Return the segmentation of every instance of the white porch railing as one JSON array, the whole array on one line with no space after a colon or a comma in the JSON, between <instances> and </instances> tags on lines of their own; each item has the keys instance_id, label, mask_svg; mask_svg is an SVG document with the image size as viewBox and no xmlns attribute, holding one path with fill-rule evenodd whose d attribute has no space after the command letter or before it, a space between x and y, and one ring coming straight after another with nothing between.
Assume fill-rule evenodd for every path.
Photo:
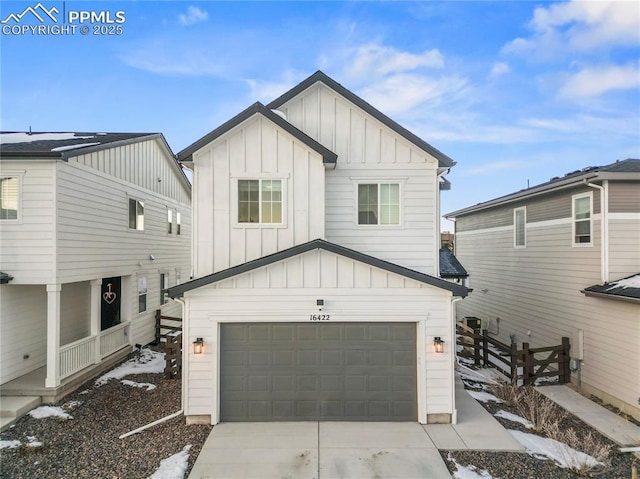
<instances>
[{"instance_id":1,"label":"white porch railing","mask_svg":"<svg viewBox=\"0 0 640 479\"><path fill-rule=\"evenodd\" d=\"M100 333L100 357L103 358L129 344L129 334L130 322L125 322L105 330Z\"/></svg>"},{"instance_id":2,"label":"white porch railing","mask_svg":"<svg viewBox=\"0 0 640 479\"><path fill-rule=\"evenodd\" d=\"M59 351L60 369L60 378L64 378L94 363L95 358L96 336L90 336L61 347Z\"/></svg>"}]
</instances>

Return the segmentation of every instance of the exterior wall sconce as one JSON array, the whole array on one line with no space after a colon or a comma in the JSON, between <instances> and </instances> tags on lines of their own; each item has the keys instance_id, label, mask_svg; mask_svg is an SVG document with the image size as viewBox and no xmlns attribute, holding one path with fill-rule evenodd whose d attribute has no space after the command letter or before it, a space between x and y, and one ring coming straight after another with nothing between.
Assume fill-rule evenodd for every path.
<instances>
[{"instance_id":1,"label":"exterior wall sconce","mask_svg":"<svg viewBox=\"0 0 640 479\"><path fill-rule=\"evenodd\" d=\"M436 353L443 353L444 351L444 341L440 338L442 337L434 337L434 343L433 341L434 351Z\"/></svg>"},{"instance_id":2,"label":"exterior wall sconce","mask_svg":"<svg viewBox=\"0 0 640 479\"><path fill-rule=\"evenodd\" d=\"M316 301L316 305L318 309L318 311L322 311L322 310L324 306L324 300L322 299L317 299Z\"/></svg>"},{"instance_id":3,"label":"exterior wall sconce","mask_svg":"<svg viewBox=\"0 0 640 479\"><path fill-rule=\"evenodd\" d=\"M204 343L203 338L199 337L193 342L193 350L194 354L202 354L202 353L204 349Z\"/></svg>"}]
</instances>

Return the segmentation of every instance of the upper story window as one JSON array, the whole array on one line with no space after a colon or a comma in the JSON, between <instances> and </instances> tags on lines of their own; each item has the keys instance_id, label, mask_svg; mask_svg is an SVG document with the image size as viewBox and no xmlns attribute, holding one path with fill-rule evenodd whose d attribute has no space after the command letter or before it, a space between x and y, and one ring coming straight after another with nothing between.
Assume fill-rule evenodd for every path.
<instances>
[{"instance_id":1,"label":"upper story window","mask_svg":"<svg viewBox=\"0 0 640 479\"><path fill-rule=\"evenodd\" d=\"M358 206L358 225L400 225L400 183L359 183L357 197Z\"/></svg>"},{"instance_id":2,"label":"upper story window","mask_svg":"<svg viewBox=\"0 0 640 479\"><path fill-rule=\"evenodd\" d=\"M168 234L172 234L173 230L173 210L169 208L167 208L167 232Z\"/></svg>"},{"instance_id":3,"label":"upper story window","mask_svg":"<svg viewBox=\"0 0 640 479\"><path fill-rule=\"evenodd\" d=\"M176 212L176 235L180 235L181 233L181 216L180 212Z\"/></svg>"},{"instance_id":4,"label":"upper story window","mask_svg":"<svg viewBox=\"0 0 640 479\"><path fill-rule=\"evenodd\" d=\"M573 246L591 246L593 229L592 224L593 202L593 194L591 192L572 196L573 240Z\"/></svg>"},{"instance_id":5,"label":"upper story window","mask_svg":"<svg viewBox=\"0 0 640 479\"><path fill-rule=\"evenodd\" d=\"M19 209L18 205L19 197L19 177L4 177L0 179L0 220L18 220Z\"/></svg>"},{"instance_id":6,"label":"upper story window","mask_svg":"<svg viewBox=\"0 0 640 479\"><path fill-rule=\"evenodd\" d=\"M526 207L522 207L514 209L514 247L526 247Z\"/></svg>"},{"instance_id":7,"label":"upper story window","mask_svg":"<svg viewBox=\"0 0 640 479\"><path fill-rule=\"evenodd\" d=\"M283 206L282 195L282 180L261 179L259 180L238 180L238 223L273 224L280 224L283 222L282 213Z\"/></svg>"},{"instance_id":8,"label":"upper story window","mask_svg":"<svg viewBox=\"0 0 640 479\"><path fill-rule=\"evenodd\" d=\"M142 201L130 198L129 201L129 228L137 230L144 230L144 204Z\"/></svg>"}]
</instances>

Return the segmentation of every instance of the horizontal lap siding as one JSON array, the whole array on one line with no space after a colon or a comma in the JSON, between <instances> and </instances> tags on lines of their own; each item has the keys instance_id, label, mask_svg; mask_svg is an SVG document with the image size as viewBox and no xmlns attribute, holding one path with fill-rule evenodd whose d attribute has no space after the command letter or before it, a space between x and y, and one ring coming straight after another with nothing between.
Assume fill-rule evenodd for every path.
<instances>
[{"instance_id":1,"label":"horizontal lap siding","mask_svg":"<svg viewBox=\"0 0 640 479\"><path fill-rule=\"evenodd\" d=\"M609 248L610 252L609 269L609 279L612 281L626 277L640 272L640 216L636 219L621 220L613 219L609 220Z\"/></svg>"},{"instance_id":2,"label":"horizontal lap siding","mask_svg":"<svg viewBox=\"0 0 640 479\"><path fill-rule=\"evenodd\" d=\"M45 286L5 284L0 286L0 349L0 385L45 365L46 361L46 329L47 295ZM24 359L25 354L30 357Z\"/></svg>"},{"instance_id":3,"label":"horizontal lap siding","mask_svg":"<svg viewBox=\"0 0 640 479\"><path fill-rule=\"evenodd\" d=\"M119 180L93 168L70 162L58 164L58 281L62 283L86 281L114 276L122 276L125 301L123 305L123 316L133 321L131 334L132 342L145 344L153 340L155 334L153 316L155 309L160 308L160 272L169 273L170 286L175 285L179 270L182 283L190 278L190 252L191 218L189 202L180 203L136 185ZM130 197L144 202L145 215L143 231L131 230L128 226L128 201ZM147 312L138 313L137 277L140 273L147 276ZM181 214L181 236L167 234L167 206ZM162 307L165 314L180 315L180 305L170 304ZM156 260L150 260L150 255L154 256Z\"/></svg>"},{"instance_id":4,"label":"horizontal lap siding","mask_svg":"<svg viewBox=\"0 0 640 479\"><path fill-rule=\"evenodd\" d=\"M21 177L21 190L19 194L20 222L0 221L0 269L13 277L12 284L42 284L52 282L55 276L55 247L54 162L8 161L3 160L0 171L0 176L12 176L19 173Z\"/></svg>"},{"instance_id":5,"label":"horizontal lap siding","mask_svg":"<svg viewBox=\"0 0 640 479\"><path fill-rule=\"evenodd\" d=\"M317 84L279 108L291 123L338 155L336 170L328 170L326 174L326 238L330 241L428 274L437 275L437 260L439 219L437 215L437 198L439 193L436 176L437 161L368 114L323 85ZM365 178L380 182L397 181L403 183L401 227L376 227L362 228L357 225L356 181Z\"/></svg>"},{"instance_id":6,"label":"horizontal lap siding","mask_svg":"<svg viewBox=\"0 0 640 479\"><path fill-rule=\"evenodd\" d=\"M571 337L574 348L578 329L584 330L585 345L582 381L635 405L640 393L640 307L636 304L608 300L604 301L586 297L579 291L588 286L600 283L600 236L599 221L594 221L594 247L571 248L571 224L568 220L565 224L542 227L529 224L527 228L527 248L513 249L513 231L481 231L458 235L456 239L456 255L470 274L472 293L457 305L458 319L468 316L480 317L491 333L497 333L499 328L499 337L508 343L512 333L520 345L524 340L533 347L559 344L562 336Z\"/></svg>"}]
</instances>

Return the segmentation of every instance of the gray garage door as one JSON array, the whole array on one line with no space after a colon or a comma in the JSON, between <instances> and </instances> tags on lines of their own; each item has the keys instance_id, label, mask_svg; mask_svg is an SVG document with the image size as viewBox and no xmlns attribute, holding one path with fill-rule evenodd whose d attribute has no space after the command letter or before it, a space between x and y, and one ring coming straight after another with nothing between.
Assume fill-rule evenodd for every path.
<instances>
[{"instance_id":1,"label":"gray garage door","mask_svg":"<svg viewBox=\"0 0 640 479\"><path fill-rule=\"evenodd\" d=\"M416 328L414 323L315 323L311 324L289 323L244 323L221 325L220 388L222 421L335 420L415 421L417 417L416 357Z\"/></svg>"}]
</instances>

